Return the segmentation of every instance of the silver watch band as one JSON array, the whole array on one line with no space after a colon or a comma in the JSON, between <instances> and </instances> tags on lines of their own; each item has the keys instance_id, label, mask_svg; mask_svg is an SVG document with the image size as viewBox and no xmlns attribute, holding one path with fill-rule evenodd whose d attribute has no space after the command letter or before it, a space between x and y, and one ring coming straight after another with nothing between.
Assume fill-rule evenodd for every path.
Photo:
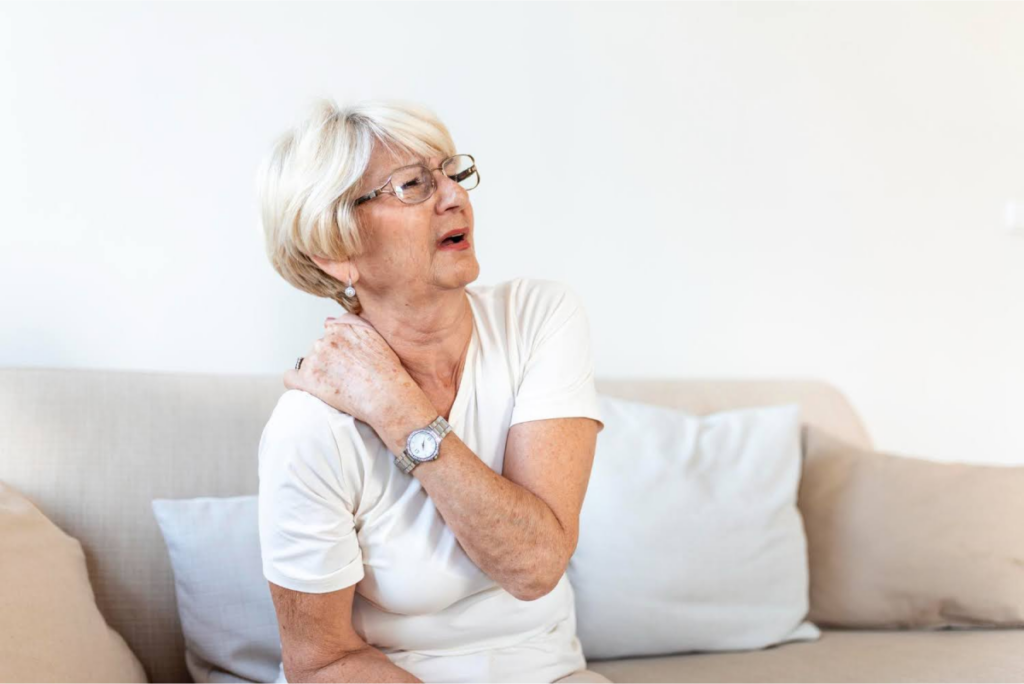
<instances>
[{"instance_id":1,"label":"silver watch band","mask_svg":"<svg viewBox=\"0 0 1024 684\"><path fill-rule=\"evenodd\" d=\"M445 436L452 430L451 426L443 416L439 415L424 429L431 429L438 437L438 450L440 450L440 445ZM404 474L409 474L421 461L414 460L409 454L406 447L401 453L395 456L395 461Z\"/></svg>"}]
</instances>

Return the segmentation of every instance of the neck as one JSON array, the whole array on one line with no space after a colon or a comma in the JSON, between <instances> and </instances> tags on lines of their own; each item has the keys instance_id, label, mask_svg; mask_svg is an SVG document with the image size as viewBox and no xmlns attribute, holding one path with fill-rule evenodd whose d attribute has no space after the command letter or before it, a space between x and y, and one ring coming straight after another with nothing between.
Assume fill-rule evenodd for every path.
<instances>
[{"instance_id":1,"label":"neck","mask_svg":"<svg viewBox=\"0 0 1024 684\"><path fill-rule=\"evenodd\" d=\"M408 373L422 388L456 389L473 328L472 309L464 287L429 296L429 300L416 302L391 299L385 301L366 301L360 296L363 312L359 315L372 325L395 352Z\"/></svg>"}]
</instances>

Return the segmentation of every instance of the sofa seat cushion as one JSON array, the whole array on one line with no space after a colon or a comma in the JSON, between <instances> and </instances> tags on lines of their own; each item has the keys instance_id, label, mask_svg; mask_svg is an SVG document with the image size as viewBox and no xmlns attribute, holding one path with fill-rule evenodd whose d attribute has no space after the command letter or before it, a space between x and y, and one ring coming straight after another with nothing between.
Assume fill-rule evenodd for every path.
<instances>
[{"instance_id":1,"label":"sofa seat cushion","mask_svg":"<svg viewBox=\"0 0 1024 684\"><path fill-rule=\"evenodd\" d=\"M757 651L718 653L700 653L614 660L588 660L588 668L616 682L1024 682L1024 629L954 628L928 631L822 629L818 641L785 643Z\"/></svg>"}]
</instances>

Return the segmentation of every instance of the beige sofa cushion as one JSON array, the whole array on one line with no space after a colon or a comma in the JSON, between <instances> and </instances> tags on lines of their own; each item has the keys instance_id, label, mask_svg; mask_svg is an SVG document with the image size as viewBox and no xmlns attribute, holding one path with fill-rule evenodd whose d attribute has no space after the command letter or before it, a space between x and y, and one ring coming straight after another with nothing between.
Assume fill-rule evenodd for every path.
<instances>
[{"instance_id":1,"label":"beige sofa cushion","mask_svg":"<svg viewBox=\"0 0 1024 684\"><path fill-rule=\"evenodd\" d=\"M948 630L925 631L836 629L824 630L819 641L788 643L761 650L657 656L611 660L588 660L587 669L603 674L614 682L737 683L747 682L788 684L801 683L811 684L860 682L995 683L1019 683L1024 681L1024 629L953 628Z\"/></svg>"},{"instance_id":2,"label":"beige sofa cushion","mask_svg":"<svg viewBox=\"0 0 1024 684\"><path fill-rule=\"evenodd\" d=\"M822 627L929 628L983 626L1024 627L1024 467L941 462L858 448L815 426L803 426L805 460L798 500L807 533L810 574L810 610L807 618Z\"/></svg>"},{"instance_id":3,"label":"beige sofa cushion","mask_svg":"<svg viewBox=\"0 0 1024 684\"><path fill-rule=\"evenodd\" d=\"M54 525L38 508L19 492L0 481L0 637L0 682L148 682L143 667L119 634L110 628L96 606L81 544Z\"/></svg>"}]
</instances>

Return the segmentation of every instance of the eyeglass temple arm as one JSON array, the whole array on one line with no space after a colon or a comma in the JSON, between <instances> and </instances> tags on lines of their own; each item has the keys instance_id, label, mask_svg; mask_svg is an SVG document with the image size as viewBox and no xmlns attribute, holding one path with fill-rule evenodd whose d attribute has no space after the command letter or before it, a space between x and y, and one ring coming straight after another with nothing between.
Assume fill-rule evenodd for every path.
<instances>
[{"instance_id":1,"label":"eyeglass temple arm","mask_svg":"<svg viewBox=\"0 0 1024 684\"><path fill-rule=\"evenodd\" d=\"M383 193L381 190L374 190L359 198L355 201L354 205L357 206L362 203L370 200Z\"/></svg>"},{"instance_id":2,"label":"eyeglass temple arm","mask_svg":"<svg viewBox=\"0 0 1024 684\"><path fill-rule=\"evenodd\" d=\"M453 176L448 177L457 182L460 182L471 175L477 171L474 163L467 169Z\"/></svg>"},{"instance_id":3,"label":"eyeglass temple arm","mask_svg":"<svg viewBox=\"0 0 1024 684\"><path fill-rule=\"evenodd\" d=\"M382 187L372 191L357 199L354 204L356 206L366 201L373 199L378 196L384 194L394 194L393 190L388 192L385 188L390 184L391 179L389 177L386 183Z\"/></svg>"}]
</instances>

